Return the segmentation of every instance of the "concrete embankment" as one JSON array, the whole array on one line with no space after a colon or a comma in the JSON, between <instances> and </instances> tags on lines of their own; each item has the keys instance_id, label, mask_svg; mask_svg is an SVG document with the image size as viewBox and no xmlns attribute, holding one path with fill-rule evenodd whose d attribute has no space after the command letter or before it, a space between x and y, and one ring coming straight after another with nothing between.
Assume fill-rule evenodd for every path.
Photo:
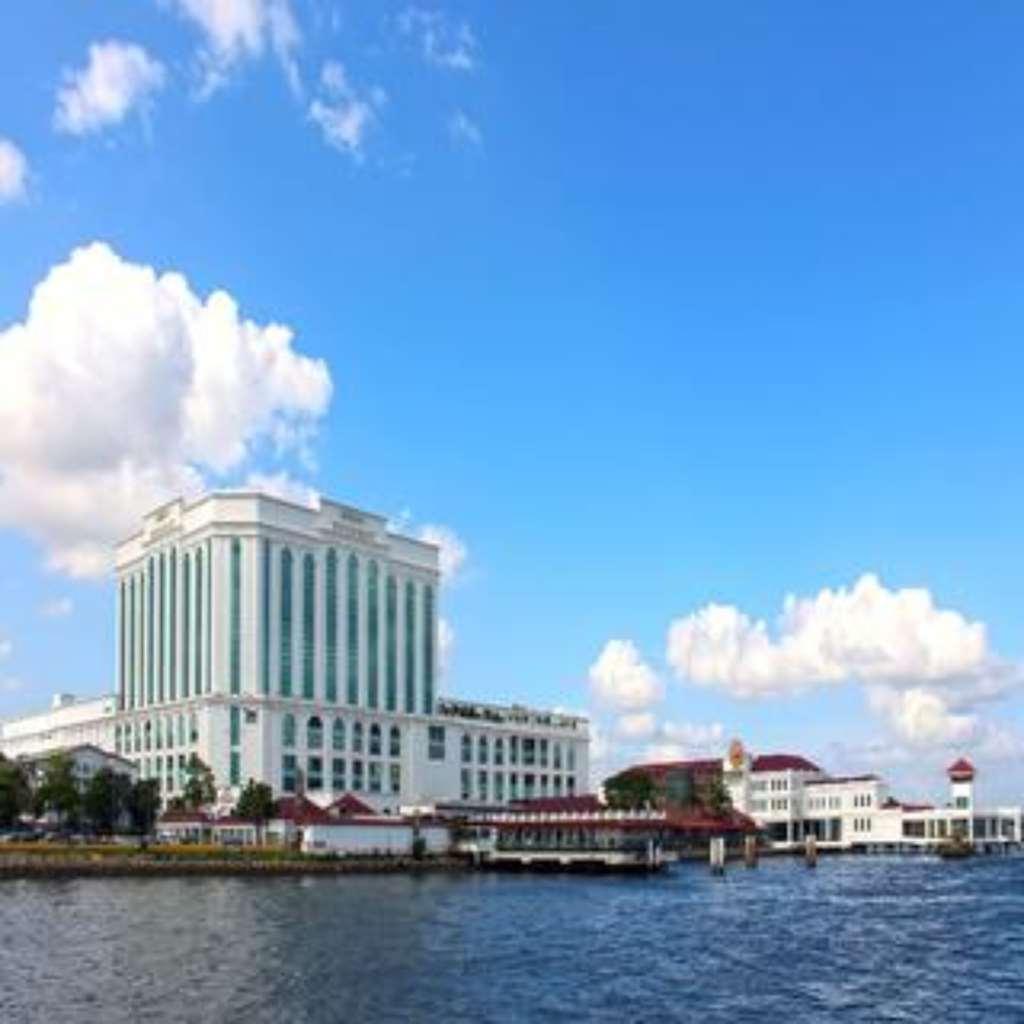
<instances>
[{"instance_id":1,"label":"concrete embankment","mask_svg":"<svg viewBox=\"0 0 1024 1024\"><path fill-rule=\"evenodd\" d=\"M453 858L431 858L420 860L400 857L386 858L291 858L269 859L241 857L235 858L185 858L154 855L111 856L37 855L0 855L0 879L87 877L133 877L216 876L273 877L291 875L316 875L459 872L469 870L466 861Z\"/></svg>"}]
</instances>

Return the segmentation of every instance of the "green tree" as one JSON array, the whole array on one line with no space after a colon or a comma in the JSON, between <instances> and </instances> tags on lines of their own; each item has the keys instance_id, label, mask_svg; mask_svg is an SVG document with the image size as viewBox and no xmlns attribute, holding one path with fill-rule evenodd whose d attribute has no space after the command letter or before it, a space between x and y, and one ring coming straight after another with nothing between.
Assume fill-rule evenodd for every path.
<instances>
[{"instance_id":1,"label":"green tree","mask_svg":"<svg viewBox=\"0 0 1024 1024\"><path fill-rule=\"evenodd\" d=\"M152 831L160 805L159 782L155 779L146 779L137 781L132 785L127 803L127 807L131 822L133 831L141 835L148 835Z\"/></svg>"},{"instance_id":2,"label":"green tree","mask_svg":"<svg viewBox=\"0 0 1024 1024\"><path fill-rule=\"evenodd\" d=\"M264 824L275 814L275 802L271 786L265 783L259 783L250 778L240 795L238 803L234 810L234 814L238 817L252 821L256 825L259 843L262 843L262 832Z\"/></svg>"},{"instance_id":3,"label":"green tree","mask_svg":"<svg viewBox=\"0 0 1024 1024\"><path fill-rule=\"evenodd\" d=\"M731 797L721 775L716 774L706 779L699 791L699 800L704 807L715 816L722 817L732 809Z\"/></svg>"},{"instance_id":4,"label":"green tree","mask_svg":"<svg viewBox=\"0 0 1024 1024\"><path fill-rule=\"evenodd\" d=\"M132 785L128 776L104 767L95 773L87 784L82 795L82 810L85 818L97 831L108 834L114 831L127 809Z\"/></svg>"},{"instance_id":5,"label":"green tree","mask_svg":"<svg viewBox=\"0 0 1024 1024\"><path fill-rule=\"evenodd\" d=\"M621 810L632 810L653 807L657 802L660 794L656 784L649 774L640 771L626 770L606 780L604 784L605 798L611 808Z\"/></svg>"},{"instance_id":6,"label":"green tree","mask_svg":"<svg viewBox=\"0 0 1024 1024\"><path fill-rule=\"evenodd\" d=\"M186 808L194 811L213 803L216 799L216 791L213 771L194 752L186 764L185 771L186 779L182 794Z\"/></svg>"},{"instance_id":7,"label":"green tree","mask_svg":"<svg viewBox=\"0 0 1024 1024\"><path fill-rule=\"evenodd\" d=\"M17 821L21 814L32 807L32 794L27 776L22 766L0 754L0 827L9 827Z\"/></svg>"},{"instance_id":8,"label":"green tree","mask_svg":"<svg viewBox=\"0 0 1024 1024\"><path fill-rule=\"evenodd\" d=\"M38 788L38 801L44 811L55 813L59 824L75 820L79 811L81 796L72 760L67 754L59 753L50 757L45 766L42 780Z\"/></svg>"}]
</instances>

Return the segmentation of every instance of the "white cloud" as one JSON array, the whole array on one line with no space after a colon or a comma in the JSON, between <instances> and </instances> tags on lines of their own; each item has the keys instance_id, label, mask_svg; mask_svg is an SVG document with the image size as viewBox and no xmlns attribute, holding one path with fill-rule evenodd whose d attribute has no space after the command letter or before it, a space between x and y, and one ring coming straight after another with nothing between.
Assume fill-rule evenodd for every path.
<instances>
[{"instance_id":1,"label":"white cloud","mask_svg":"<svg viewBox=\"0 0 1024 1024\"><path fill-rule=\"evenodd\" d=\"M483 142L482 132L478 124L461 110L456 110L449 119L447 124L450 137L454 143L472 146L480 146Z\"/></svg>"},{"instance_id":2,"label":"white cloud","mask_svg":"<svg viewBox=\"0 0 1024 1024\"><path fill-rule=\"evenodd\" d=\"M656 716L651 712L639 712L620 716L616 723L615 730L617 735L626 740L646 739L654 735L657 727Z\"/></svg>"},{"instance_id":3,"label":"white cloud","mask_svg":"<svg viewBox=\"0 0 1024 1024\"><path fill-rule=\"evenodd\" d=\"M256 451L272 445L279 455L304 448L331 398L331 378L325 363L296 353L291 329L278 323L260 324L241 318L236 300L224 290L201 298L181 273L157 273L152 267L128 262L102 242L77 249L35 287L25 320L0 331L0 523L23 530L43 546L50 566L77 576L99 575L109 568L112 542L135 531L140 515L176 494L194 495L222 475L246 470Z\"/></svg>"},{"instance_id":4,"label":"white cloud","mask_svg":"<svg viewBox=\"0 0 1024 1024\"><path fill-rule=\"evenodd\" d=\"M465 544L455 531L448 527L436 524L425 524L418 530L418 539L439 546L439 566L442 582L449 585L456 581L465 565L468 557L468 550Z\"/></svg>"},{"instance_id":5,"label":"white cloud","mask_svg":"<svg viewBox=\"0 0 1024 1024\"><path fill-rule=\"evenodd\" d=\"M712 604L670 624L666 658L681 679L722 688L741 698L791 692L852 679L910 685L925 681L937 682L987 673L996 667L988 650L985 625L968 621L958 612L937 608L929 591L919 588L890 591L872 574L862 576L851 589L823 590L814 598L787 597L773 637L764 621L753 620L734 606Z\"/></svg>"},{"instance_id":6,"label":"white cloud","mask_svg":"<svg viewBox=\"0 0 1024 1024\"><path fill-rule=\"evenodd\" d=\"M455 644L455 630L445 617L438 617L438 657L440 674L444 676L448 669Z\"/></svg>"},{"instance_id":7,"label":"white cloud","mask_svg":"<svg viewBox=\"0 0 1024 1024\"><path fill-rule=\"evenodd\" d=\"M0 661L5 660L10 657L13 650L13 645L11 641L4 638L0 638Z\"/></svg>"},{"instance_id":8,"label":"white cloud","mask_svg":"<svg viewBox=\"0 0 1024 1024\"><path fill-rule=\"evenodd\" d=\"M64 596L44 603L40 608L40 614L46 618L60 618L69 616L72 612L74 606L71 597Z\"/></svg>"},{"instance_id":9,"label":"white cloud","mask_svg":"<svg viewBox=\"0 0 1024 1024\"><path fill-rule=\"evenodd\" d=\"M202 80L199 94L205 98L224 85L238 65L248 59L260 59L268 49L275 55L293 92L300 93L301 87L296 57L301 41L301 33L289 0L174 0L177 9L200 29L204 36L204 44L199 54Z\"/></svg>"},{"instance_id":10,"label":"white cloud","mask_svg":"<svg viewBox=\"0 0 1024 1024\"><path fill-rule=\"evenodd\" d=\"M359 162L363 159L363 144L367 132L377 120L379 111L388 100L383 90L376 88L364 94L353 87L342 64L337 61L328 61L323 67L320 80L321 96L314 99L309 108L309 118L321 127L325 142Z\"/></svg>"},{"instance_id":11,"label":"white cloud","mask_svg":"<svg viewBox=\"0 0 1024 1024\"><path fill-rule=\"evenodd\" d=\"M0 204L17 200L23 198L26 192L28 173L28 162L22 151L9 139L0 137Z\"/></svg>"},{"instance_id":12,"label":"white cloud","mask_svg":"<svg viewBox=\"0 0 1024 1024\"><path fill-rule=\"evenodd\" d=\"M409 7L398 16L398 28L401 33L418 41L424 60L428 63L445 69L468 72L475 70L479 62L479 43L466 21L455 23L450 21L444 13L438 10L431 11L416 7Z\"/></svg>"},{"instance_id":13,"label":"white cloud","mask_svg":"<svg viewBox=\"0 0 1024 1024\"><path fill-rule=\"evenodd\" d=\"M154 94L162 88L166 80L166 73L162 64L152 57L139 45L113 40L90 45L88 64L80 70L64 70L64 86L58 90L54 124L59 131L79 135L95 132L122 121L133 108L144 110Z\"/></svg>"},{"instance_id":14,"label":"white cloud","mask_svg":"<svg viewBox=\"0 0 1024 1024\"><path fill-rule=\"evenodd\" d=\"M979 735L979 720L976 714L956 713L942 694L923 687L900 690L893 687L879 685L867 687L869 708L886 719L897 736L912 744L949 746L970 742Z\"/></svg>"},{"instance_id":15,"label":"white cloud","mask_svg":"<svg viewBox=\"0 0 1024 1024\"><path fill-rule=\"evenodd\" d=\"M590 684L595 697L602 703L622 711L642 711L660 700L663 690L662 685L655 672L642 659L634 644L630 640L612 639L607 642L596 660L589 669Z\"/></svg>"},{"instance_id":16,"label":"white cloud","mask_svg":"<svg viewBox=\"0 0 1024 1024\"><path fill-rule=\"evenodd\" d=\"M296 480L283 470L272 474L257 472L249 473L243 486L237 489L256 491L297 504L316 511L320 508L320 492L306 484Z\"/></svg>"},{"instance_id":17,"label":"white cloud","mask_svg":"<svg viewBox=\"0 0 1024 1024\"><path fill-rule=\"evenodd\" d=\"M667 741L682 745L690 757L699 754L721 754L725 740L724 727L719 723L694 723L684 722L680 723L666 722L661 726L661 734Z\"/></svg>"}]
</instances>

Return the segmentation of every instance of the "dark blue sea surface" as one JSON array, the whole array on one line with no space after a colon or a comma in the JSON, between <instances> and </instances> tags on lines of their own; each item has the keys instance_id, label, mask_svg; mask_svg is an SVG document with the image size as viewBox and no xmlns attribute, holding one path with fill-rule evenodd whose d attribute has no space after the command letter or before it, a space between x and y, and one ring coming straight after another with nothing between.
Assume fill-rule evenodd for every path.
<instances>
[{"instance_id":1,"label":"dark blue sea surface","mask_svg":"<svg viewBox=\"0 0 1024 1024\"><path fill-rule=\"evenodd\" d=\"M712 878L703 865L680 865L655 878L504 875L354 876L263 879L127 879L0 883L0 1020L3 1024L85 1022L286 1022L418 1021L803 1022L1024 1022L1024 859L991 857L951 863L919 859L825 857L814 872L795 860L765 860L756 871L733 866L724 879Z\"/></svg>"}]
</instances>

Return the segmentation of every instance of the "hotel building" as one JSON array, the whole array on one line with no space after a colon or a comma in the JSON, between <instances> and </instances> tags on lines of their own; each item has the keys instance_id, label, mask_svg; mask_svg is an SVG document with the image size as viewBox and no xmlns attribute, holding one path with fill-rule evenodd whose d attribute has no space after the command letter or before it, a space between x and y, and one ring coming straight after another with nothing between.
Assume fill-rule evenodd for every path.
<instances>
[{"instance_id":1,"label":"hotel building","mask_svg":"<svg viewBox=\"0 0 1024 1024\"><path fill-rule=\"evenodd\" d=\"M89 742L134 762L141 777L158 779L165 800L182 791L186 761L194 752L213 770L222 806L231 805L248 778L269 783L277 795L301 792L326 805L344 792L356 792L377 811L455 803L500 803L526 797L573 795L587 786L589 730L585 717L440 698L438 694L438 547L388 530L385 518L325 499L316 510L258 493L228 492L166 503L145 517L138 532L116 547L116 695L92 701L61 700L51 712L0 724L0 751L31 754L73 742Z\"/></svg>"}]
</instances>

